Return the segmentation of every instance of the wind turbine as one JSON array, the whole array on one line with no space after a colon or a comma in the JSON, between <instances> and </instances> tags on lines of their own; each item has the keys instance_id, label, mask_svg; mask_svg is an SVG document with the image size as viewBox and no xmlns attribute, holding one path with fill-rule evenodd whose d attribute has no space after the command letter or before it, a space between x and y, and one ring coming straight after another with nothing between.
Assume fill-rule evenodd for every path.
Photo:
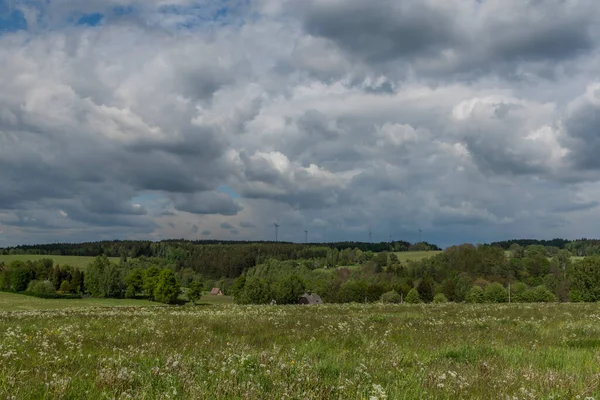
<instances>
[{"instance_id":1,"label":"wind turbine","mask_svg":"<svg viewBox=\"0 0 600 400\"><path fill-rule=\"evenodd\" d=\"M369 242L372 243L372 231L370 226L369 229Z\"/></svg>"},{"instance_id":2,"label":"wind turbine","mask_svg":"<svg viewBox=\"0 0 600 400\"><path fill-rule=\"evenodd\" d=\"M308 230L303 231L305 232L305 244L309 243L308 242Z\"/></svg>"},{"instance_id":3,"label":"wind turbine","mask_svg":"<svg viewBox=\"0 0 600 400\"><path fill-rule=\"evenodd\" d=\"M274 222L275 232L275 242L278 242L278 232L279 224L276 222Z\"/></svg>"},{"instance_id":4,"label":"wind turbine","mask_svg":"<svg viewBox=\"0 0 600 400\"><path fill-rule=\"evenodd\" d=\"M422 241L422 231L419 227L418 233L419 231L419 243L423 242Z\"/></svg>"}]
</instances>

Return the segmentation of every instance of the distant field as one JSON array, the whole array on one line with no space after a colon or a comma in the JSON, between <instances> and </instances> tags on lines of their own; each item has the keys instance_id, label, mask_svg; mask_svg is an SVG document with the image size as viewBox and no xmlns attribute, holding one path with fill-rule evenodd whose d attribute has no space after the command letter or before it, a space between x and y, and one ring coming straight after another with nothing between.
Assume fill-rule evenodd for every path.
<instances>
[{"instance_id":1,"label":"distant field","mask_svg":"<svg viewBox=\"0 0 600 400\"><path fill-rule=\"evenodd\" d=\"M432 257L438 254L442 253L442 251L409 251L407 252L396 252L394 253L400 261L416 261Z\"/></svg>"},{"instance_id":2,"label":"distant field","mask_svg":"<svg viewBox=\"0 0 600 400\"><path fill-rule=\"evenodd\" d=\"M202 304L218 305L233 304L233 296L223 296L207 295L203 295L199 303Z\"/></svg>"},{"instance_id":3,"label":"distant field","mask_svg":"<svg viewBox=\"0 0 600 400\"><path fill-rule=\"evenodd\" d=\"M8 264L13 261L33 261L41 259L53 259L55 264L64 265L70 265L85 270L95 257L73 256L66 256L44 255L0 255L0 262L4 261L5 264ZM119 258L117 257L108 257L112 262L119 263Z\"/></svg>"},{"instance_id":4,"label":"distant field","mask_svg":"<svg viewBox=\"0 0 600 400\"><path fill-rule=\"evenodd\" d=\"M5 311L20 311L37 310L60 309L70 308L93 307L142 306L159 306L163 304L144 300L122 299L44 299L12 293L0 292L0 312Z\"/></svg>"}]
</instances>

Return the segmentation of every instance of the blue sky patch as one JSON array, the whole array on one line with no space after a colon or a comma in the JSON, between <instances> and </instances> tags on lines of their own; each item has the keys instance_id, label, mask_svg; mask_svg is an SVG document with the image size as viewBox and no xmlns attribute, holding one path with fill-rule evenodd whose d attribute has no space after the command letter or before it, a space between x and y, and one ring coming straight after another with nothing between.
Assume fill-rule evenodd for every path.
<instances>
[{"instance_id":1,"label":"blue sky patch","mask_svg":"<svg viewBox=\"0 0 600 400\"><path fill-rule=\"evenodd\" d=\"M27 22L23 13L19 10L13 10L8 13L0 13L0 33L8 32L12 32L20 30L27 30Z\"/></svg>"},{"instance_id":2,"label":"blue sky patch","mask_svg":"<svg viewBox=\"0 0 600 400\"><path fill-rule=\"evenodd\" d=\"M91 14L86 14L80 17L77 23L80 25L86 25L95 26L101 23L101 22L104 18L103 14L98 13L95 13Z\"/></svg>"}]
</instances>

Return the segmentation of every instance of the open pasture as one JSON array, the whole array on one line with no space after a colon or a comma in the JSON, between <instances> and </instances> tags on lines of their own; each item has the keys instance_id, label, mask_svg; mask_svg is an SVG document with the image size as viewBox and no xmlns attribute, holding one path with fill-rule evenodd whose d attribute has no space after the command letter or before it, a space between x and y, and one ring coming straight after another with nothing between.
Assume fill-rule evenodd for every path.
<instances>
[{"instance_id":1,"label":"open pasture","mask_svg":"<svg viewBox=\"0 0 600 400\"><path fill-rule=\"evenodd\" d=\"M46 311L29 311L0 314L0 397L24 399L55 398L99 398L322 399L437 399L476 398L496 399L581 398L600 396L600 364L598 360L600 345L600 308L595 304L416 305L348 304L318 306L203 306L126 308L80 308Z\"/></svg>"},{"instance_id":2,"label":"open pasture","mask_svg":"<svg viewBox=\"0 0 600 400\"><path fill-rule=\"evenodd\" d=\"M46 299L12 293L0 292L0 312L35 310L63 309L68 308L95 307L109 307L126 306L130 307L137 306L159 306L163 304L147 301L148 300L126 299L98 298L72 299Z\"/></svg>"},{"instance_id":3,"label":"open pasture","mask_svg":"<svg viewBox=\"0 0 600 400\"><path fill-rule=\"evenodd\" d=\"M405 262L410 261L417 261L435 256L436 255L442 253L442 251L409 251L405 252L396 252L392 253L397 256L399 261Z\"/></svg>"},{"instance_id":4,"label":"open pasture","mask_svg":"<svg viewBox=\"0 0 600 400\"><path fill-rule=\"evenodd\" d=\"M0 262L4 261L5 264L9 264L13 261L33 261L41 259L53 259L54 264L63 265L69 265L85 271L88 266L96 257L74 256L39 255L0 255ZM108 257L111 262L119 263L119 258L117 257Z\"/></svg>"}]
</instances>

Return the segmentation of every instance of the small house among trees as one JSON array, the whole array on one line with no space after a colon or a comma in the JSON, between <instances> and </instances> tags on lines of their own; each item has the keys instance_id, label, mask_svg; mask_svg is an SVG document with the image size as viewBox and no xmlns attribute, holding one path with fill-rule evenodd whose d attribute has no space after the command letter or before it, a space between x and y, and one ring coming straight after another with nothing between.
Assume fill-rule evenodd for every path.
<instances>
[{"instance_id":1,"label":"small house among trees","mask_svg":"<svg viewBox=\"0 0 600 400\"><path fill-rule=\"evenodd\" d=\"M210 291L210 295L215 295L222 296L223 294L222 290L219 288L214 288Z\"/></svg>"},{"instance_id":2,"label":"small house among trees","mask_svg":"<svg viewBox=\"0 0 600 400\"><path fill-rule=\"evenodd\" d=\"M323 304L321 297L317 294L309 292L308 292L300 296L298 300L298 304L306 304L310 305Z\"/></svg>"}]
</instances>

